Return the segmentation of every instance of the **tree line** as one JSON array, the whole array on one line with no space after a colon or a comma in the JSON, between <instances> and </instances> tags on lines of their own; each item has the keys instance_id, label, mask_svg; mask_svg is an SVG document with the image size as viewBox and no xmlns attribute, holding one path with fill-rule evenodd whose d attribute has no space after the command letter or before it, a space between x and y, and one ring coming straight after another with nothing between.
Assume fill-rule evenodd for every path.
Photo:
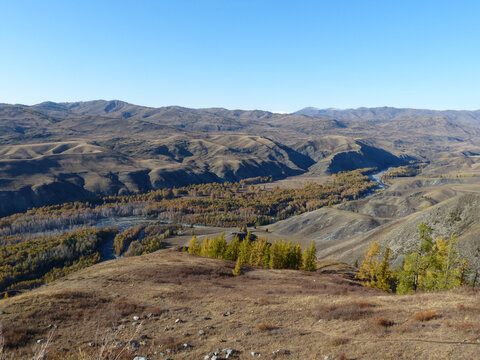
<instances>
[{"instance_id":1,"label":"tree line","mask_svg":"<svg viewBox=\"0 0 480 360\"><path fill-rule=\"evenodd\" d=\"M254 239L252 235L249 231L246 236L241 240L237 234L228 245L223 232L220 236L211 238L205 237L201 243L194 235L188 245L184 250L190 254L206 257L234 261L236 262L236 266L233 272L234 275L240 275L242 265L258 266L270 269L289 269L311 271L316 271L316 252L315 245L313 241L308 249L302 250L298 242L294 244L290 241L276 240L272 243L267 242L266 238L258 237Z\"/></svg>"},{"instance_id":2,"label":"tree line","mask_svg":"<svg viewBox=\"0 0 480 360\"><path fill-rule=\"evenodd\" d=\"M80 225L90 226L100 219L115 217L140 216L165 220L176 223L226 227L240 226L244 224L251 226L264 225L312 210L357 198L372 191L378 185L365 175L366 170L355 170L347 172L335 174L324 184L309 183L300 188L279 188L267 189L263 183L271 179L258 179L253 183L248 181L200 184L177 188L156 190L148 193L106 197L84 202L76 202L42 207L0 219L0 243L11 244L25 240L40 233L57 229L68 229Z\"/></svg>"}]
</instances>

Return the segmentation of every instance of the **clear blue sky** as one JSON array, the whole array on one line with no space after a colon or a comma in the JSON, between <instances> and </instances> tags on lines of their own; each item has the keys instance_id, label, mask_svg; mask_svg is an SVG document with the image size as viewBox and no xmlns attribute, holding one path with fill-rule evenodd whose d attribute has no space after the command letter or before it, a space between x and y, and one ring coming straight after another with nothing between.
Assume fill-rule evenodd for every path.
<instances>
[{"instance_id":1,"label":"clear blue sky","mask_svg":"<svg viewBox=\"0 0 480 360\"><path fill-rule=\"evenodd\" d=\"M480 109L480 1L370 1L366 0L296 1L231 0L113 1L48 1L5 0L0 2L0 102L32 104L47 100L66 101L101 99L118 99L137 104L153 106L178 105L190 107L218 107L283 111L294 111L306 106L346 108L364 106L386 106L443 109Z\"/></svg>"}]
</instances>

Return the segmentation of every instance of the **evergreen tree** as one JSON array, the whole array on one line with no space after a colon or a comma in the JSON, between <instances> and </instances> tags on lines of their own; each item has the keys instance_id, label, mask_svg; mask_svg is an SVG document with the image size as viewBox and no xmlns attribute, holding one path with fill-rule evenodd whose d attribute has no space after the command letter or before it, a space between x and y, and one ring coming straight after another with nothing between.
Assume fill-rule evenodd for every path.
<instances>
[{"instance_id":1,"label":"evergreen tree","mask_svg":"<svg viewBox=\"0 0 480 360\"><path fill-rule=\"evenodd\" d=\"M303 256L303 265L302 269L308 271L316 271L316 252L315 243L316 242L312 241L309 249L305 250Z\"/></svg>"},{"instance_id":2,"label":"evergreen tree","mask_svg":"<svg viewBox=\"0 0 480 360\"><path fill-rule=\"evenodd\" d=\"M236 261L238 257L240 248L240 242L238 236L236 235L233 240L232 240L228 246L226 251L224 257L227 260Z\"/></svg>"},{"instance_id":3,"label":"evergreen tree","mask_svg":"<svg viewBox=\"0 0 480 360\"><path fill-rule=\"evenodd\" d=\"M376 280L375 287L376 287L385 291L390 292L392 291L392 275L393 273L389 263L391 251L389 247L386 247L383 261L381 263L379 266L378 271L376 275Z\"/></svg>"},{"instance_id":4,"label":"evergreen tree","mask_svg":"<svg viewBox=\"0 0 480 360\"><path fill-rule=\"evenodd\" d=\"M380 247L376 242L372 242L369 247L365 254L365 258L362 262L357 277L360 281L362 281L365 286L371 287L375 287L376 281L376 277L379 265L377 258L380 252Z\"/></svg>"},{"instance_id":5,"label":"evergreen tree","mask_svg":"<svg viewBox=\"0 0 480 360\"><path fill-rule=\"evenodd\" d=\"M250 241L247 241L248 235L247 238L242 241L240 245L239 253L238 258L239 258L241 263L244 264L249 262L250 258L251 249L251 245Z\"/></svg>"},{"instance_id":6,"label":"evergreen tree","mask_svg":"<svg viewBox=\"0 0 480 360\"><path fill-rule=\"evenodd\" d=\"M200 256L204 257L208 257L209 256L210 242L208 238L206 237L205 237L202 243L202 245L200 251Z\"/></svg>"},{"instance_id":7,"label":"evergreen tree","mask_svg":"<svg viewBox=\"0 0 480 360\"><path fill-rule=\"evenodd\" d=\"M242 264L240 257L239 257L236 262L236 264L234 270L232 272L233 275L236 276L240 275L241 274Z\"/></svg>"},{"instance_id":8,"label":"evergreen tree","mask_svg":"<svg viewBox=\"0 0 480 360\"><path fill-rule=\"evenodd\" d=\"M188 245L188 252L189 254L198 255L200 254L200 245L198 241L196 236L193 236Z\"/></svg>"}]
</instances>

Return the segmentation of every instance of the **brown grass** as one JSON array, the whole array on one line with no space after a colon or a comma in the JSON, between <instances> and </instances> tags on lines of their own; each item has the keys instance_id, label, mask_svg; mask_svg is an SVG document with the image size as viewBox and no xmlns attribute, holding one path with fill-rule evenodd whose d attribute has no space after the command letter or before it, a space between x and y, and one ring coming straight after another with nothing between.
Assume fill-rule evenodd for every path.
<instances>
[{"instance_id":1,"label":"brown grass","mask_svg":"<svg viewBox=\"0 0 480 360\"><path fill-rule=\"evenodd\" d=\"M347 344L349 341L349 339L344 337L336 337L330 340L330 344L333 346L338 346Z\"/></svg>"},{"instance_id":2,"label":"brown grass","mask_svg":"<svg viewBox=\"0 0 480 360\"><path fill-rule=\"evenodd\" d=\"M320 306L318 310L318 317L322 319L329 320L357 320L367 318L374 312L370 309L376 305L362 301L354 301L356 302L343 303L345 304L324 305Z\"/></svg>"},{"instance_id":3,"label":"brown grass","mask_svg":"<svg viewBox=\"0 0 480 360\"><path fill-rule=\"evenodd\" d=\"M263 332L271 331L279 328L271 323L263 322L262 323L256 326L256 329Z\"/></svg>"},{"instance_id":4,"label":"brown grass","mask_svg":"<svg viewBox=\"0 0 480 360\"><path fill-rule=\"evenodd\" d=\"M414 320L418 321L423 322L429 321L437 318L438 316L435 311L423 311L425 312L420 312L416 313L412 316Z\"/></svg>"},{"instance_id":5,"label":"brown grass","mask_svg":"<svg viewBox=\"0 0 480 360\"><path fill-rule=\"evenodd\" d=\"M130 339L148 343L139 346L137 354L129 346L116 360L132 360L136 355L150 358L201 359L212 350L228 348L238 351L238 358L249 358L251 350L262 353L262 358L273 358L272 353L280 348L289 350L290 356L278 355L274 358L322 359L327 355L332 359L342 359L339 354L344 353L351 359L433 359L439 353L450 355L453 342L465 339L476 342L480 320L480 313L472 310L479 306L478 292L473 295L451 291L396 296L361 287L354 281L325 274L307 273L289 270L275 270L253 269L242 277L224 276L228 262L190 256L163 250L149 255L106 262L94 266L11 299L0 300L0 316L10 342L7 359L31 359L39 347L35 339L47 338L52 323L58 325L55 336L47 350L48 360L98 360L104 338L113 350L104 352L114 359L123 347L115 344L112 338L129 344ZM424 322L413 320L412 315L422 309L433 309L442 316L441 321ZM478 346L458 344L458 350L466 360L477 358ZM141 327L132 325L134 315L141 317ZM198 336L199 329L205 329L207 336ZM439 342L434 345L422 341L434 339ZM183 349L183 343L191 344L191 348ZM154 313L159 315L145 318L148 313ZM386 346L378 346L380 337ZM178 318L185 320L179 324L174 321ZM98 345L90 348L89 341ZM192 274L197 270L204 275Z\"/></svg>"},{"instance_id":6,"label":"brown grass","mask_svg":"<svg viewBox=\"0 0 480 360\"><path fill-rule=\"evenodd\" d=\"M393 326L395 324L393 320L383 317L378 317L374 322L376 326L386 328Z\"/></svg>"}]
</instances>

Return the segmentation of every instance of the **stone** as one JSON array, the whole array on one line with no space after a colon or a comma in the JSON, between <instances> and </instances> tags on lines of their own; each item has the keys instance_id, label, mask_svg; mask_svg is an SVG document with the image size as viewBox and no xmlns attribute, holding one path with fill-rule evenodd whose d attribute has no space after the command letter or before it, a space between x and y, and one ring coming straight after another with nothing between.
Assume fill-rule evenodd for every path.
<instances>
[{"instance_id":1,"label":"stone","mask_svg":"<svg viewBox=\"0 0 480 360\"><path fill-rule=\"evenodd\" d=\"M261 357L261 354L254 351L252 351L251 354L251 356L256 357Z\"/></svg>"},{"instance_id":2,"label":"stone","mask_svg":"<svg viewBox=\"0 0 480 360\"><path fill-rule=\"evenodd\" d=\"M291 354L290 350L284 349L278 349L274 351L271 353L275 356L280 355L291 355Z\"/></svg>"},{"instance_id":3,"label":"stone","mask_svg":"<svg viewBox=\"0 0 480 360\"><path fill-rule=\"evenodd\" d=\"M129 342L129 346L132 348L137 348L139 345L138 341L134 340L132 340Z\"/></svg>"},{"instance_id":4,"label":"stone","mask_svg":"<svg viewBox=\"0 0 480 360\"><path fill-rule=\"evenodd\" d=\"M203 330L199 330L198 335L201 336L205 335L205 331Z\"/></svg>"},{"instance_id":5,"label":"stone","mask_svg":"<svg viewBox=\"0 0 480 360\"><path fill-rule=\"evenodd\" d=\"M114 294L113 296L114 298L118 298L121 296L118 294Z\"/></svg>"},{"instance_id":6,"label":"stone","mask_svg":"<svg viewBox=\"0 0 480 360\"><path fill-rule=\"evenodd\" d=\"M132 321L132 326L138 326L142 323L135 321L133 323Z\"/></svg>"},{"instance_id":7,"label":"stone","mask_svg":"<svg viewBox=\"0 0 480 360\"><path fill-rule=\"evenodd\" d=\"M46 339L42 338L40 339L39 339L35 342L38 344L45 343L46 341Z\"/></svg>"},{"instance_id":8,"label":"stone","mask_svg":"<svg viewBox=\"0 0 480 360\"><path fill-rule=\"evenodd\" d=\"M141 356L137 356L132 360L150 360L149 358Z\"/></svg>"},{"instance_id":9,"label":"stone","mask_svg":"<svg viewBox=\"0 0 480 360\"><path fill-rule=\"evenodd\" d=\"M190 344L186 343L184 343L183 346L184 349L191 348L192 346Z\"/></svg>"},{"instance_id":10,"label":"stone","mask_svg":"<svg viewBox=\"0 0 480 360\"><path fill-rule=\"evenodd\" d=\"M138 337L141 339L146 339L149 337L145 334L143 334Z\"/></svg>"},{"instance_id":11,"label":"stone","mask_svg":"<svg viewBox=\"0 0 480 360\"><path fill-rule=\"evenodd\" d=\"M179 318L175 320L176 325L177 324L179 323L183 323L185 322L181 319Z\"/></svg>"},{"instance_id":12,"label":"stone","mask_svg":"<svg viewBox=\"0 0 480 360\"><path fill-rule=\"evenodd\" d=\"M147 346L148 344L149 343L145 340L142 341L138 343L140 344L138 345L143 346Z\"/></svg>"},{"instance_id":13,"label":"stone","mask_svg":"<svg viewBox=\"0 0 480 360\"><path fill-rule=\"evenodd\" d=\"M133 320L136 321L140 320L140 317L138 316L133 316Z\"/></svg>"},{"instance_id":14,"label":"stone","mask_svg":"<svg viewBox=\"0 0 480 360\"><path fill-rule=\"evenodd\" d=\"M96 344L93 342L89 342L88 346L89 345L91 347L95 347Z\"/></svg>"},{"instance_id":15,"label":"stone","mask_svg":"<svg viewBox=\"0 0 480 360\"><path fill-rule=\"evenodd\" d=\"M221 315L225 317L228 316L229 316L233 314L233 312L229 311L223 314Z\"/></svg>"},{"instance_id":16,"label":"stone","mask_svg":"<svg viewBox=\"0 0 480 360\"><path fill-rule=\"evenodd\" d=\"M231 357L229 356L232 356L234 351L232 350L234 349L226 348L228 349L224 349L223 351L225 354L225 358L227 359Z\"/></svg>"}]
</instances>

